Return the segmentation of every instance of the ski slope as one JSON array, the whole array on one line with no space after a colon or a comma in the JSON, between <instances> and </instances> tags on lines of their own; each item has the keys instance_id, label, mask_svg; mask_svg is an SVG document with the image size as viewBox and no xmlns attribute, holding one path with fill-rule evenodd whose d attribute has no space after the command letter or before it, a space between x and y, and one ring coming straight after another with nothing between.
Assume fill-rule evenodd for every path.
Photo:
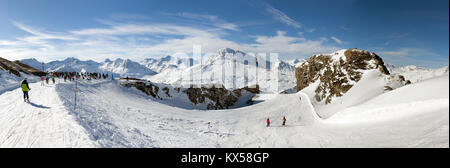
<instances>
[{"instance_id":1,"label":"ski slope","mask_svg":"<svg viewBox=\"0 0 450 168\"><path fill-rule=\"evenodd\" d=\"M293 95L280 95L246 110L249 115L239 124L232 126L232 131L237 135L226 142L226 147L325 147L329 148L340 147L439 147L449 148L449 142L449 83L449 79L447 75L397 89L377 96L361 104L343 108L327 119L321 119L316 115L307 95L301 92ZM275 126L266 129L263 124L264 120L263 116L275 119ZM281 119L285 114L288 119L288 127L280 127ZM295 102L299 96L303 99L299 102Z\"/></svg>"},{"instance_id":2,"label":"ski slope","mask_svg":"<svg viewBox=\"0 0 450 168\"><path fill-rule=\"evenodd\" d=\"M309 96L302 92L294 94L275 94L261 102L254 105L236 109L211 111L186 109L157 102L134 88L121 87L117 81L79 81L77 107L74 111L74 83L61 83L42 87L37 84L31 84L31 95L32 104L24 103L20 89L0 94L0 147L162 147L210 147L214 148L229 147L236 148L259 147L263 148L280 147L442 147L449 147L449 133L448 75L441 77L410 85L376 96L359 104L345 107L326 119L318 116ZM280 126L284 115L287 119L287 127ZM271 127L266 127L266 117L271 119ZM207 128L210 121L212 128Z\"/></svg>"},{"instance_id":3,"label":"ski slope","mask_svg":"<svg viewBox=\"0 0 450 168\"><path fill-rule=\"evenodd\" d=\"M54 85L40 86L40 83L30 84L31 91L29 91L31 102L26 104L23 100L23 94L20 88L0 95L0 147L28 148L41 147L47 148L48 147L95 147L95 142L91 141L87 133L74 119L68 112L63 105L55 91Z\"/></svg>"}]
</instances>

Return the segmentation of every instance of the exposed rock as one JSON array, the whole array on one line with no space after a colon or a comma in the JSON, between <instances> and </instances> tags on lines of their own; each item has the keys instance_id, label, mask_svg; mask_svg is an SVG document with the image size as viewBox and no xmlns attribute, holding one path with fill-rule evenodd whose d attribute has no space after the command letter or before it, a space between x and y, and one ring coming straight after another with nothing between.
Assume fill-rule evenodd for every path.
<instances>
[{"instance_id":1,"label":"exposed rock","mask_svg":"<svg viewBox=\"0 0 450 168\"><path fill-rule=\"evenodd\" d=\"M325 100L326 104L331 103L333 97L338 97L342 96L357 82L361 79L364 70L378 69L383 74L388 75L390 74L381 58L374 53L371 53L365 50L351 49L346 50L342 50L329 55L322 54L318 55L314 55L306 62L296 68L297 92L307 87L311 84L319 80L319 84L315 91L315 97L318 102Z\"/></svg>"},{"instance_id":2,"label":"exposed rock","mask_svg":"<svg viewBox=\"0 0 450 168\"><path fill-rule=\"evenodd\" d=\"M408 79L405 83L405 85L407 85L411 84L411 81L409 80Z\"/></svg>"},{"instance_id":3,"label":"exposed rock","mask_svg":"<svg viewBox=\"0 0 450 168\"><path fill-rule=\"evenodd\" d=\"M394 74L390 74L387 78L386 77L387 81L385 88L385 91L390 91L396 89L405 85L411 84L411 83L408 79L407 81L403 75Z\"/></svg>"},{"instance_id":4,"label":"exposed rock","mask_svg":"<svg viewBox=\"0 0 450 168\"><path fill-rule=\"evenodd\" d=\"M37 76L45 76L46 74L46 73L34 68L22 63L18 61L15 61L13 62L0 57L0 66L2 70L7 70L11 73L15 75L20 77L20 72L22 72L26 74L31 74Z\"/></svg>"},{"instance_id":5,"label":"exposed rock","mask_svg":"<svg viewBox=\"0 0 450 168\"><path fill-rule=\"evenodd\" d=\"M162 90L165 92L168 97L172 97L169 93L169 88L168 87L164 87Z\"/></svg>"},{"instance_id":6,"label":"exposed rock","mask_svg":"<svg viewBox=\"0 0 450 168\"><path fill-rule=\"evenodd\" d=\"M249 93L256 94L260 93L259 86L257 85L251 88L247 87L242 88L231 91L228 90L223 86L216 87L216 85L210 86L203 86L200 88L194 88L192 87L182 91L187 94L189 98L189 100L195 104L205 103L206 98L212 101L207 104L207 109L212 110L227 109L231 106L233 106L235 102L237 102L242 95L243 92L247 92ZM252 102L247 101L247 105Z\"/></svg>"},{"instance_id":7,"label":"exposed rock","mask_svg":"<svg viewBox=\"0 0 450 168\"><path fill-rule=\"evenodd\" d=\"M159 87L150 83L151 84L147 84L141 81L135 81L137 82L123 83L120 85L127 87L132 87L132 86L141 91L155 98L161 98L158 96L159 88Z\"/></svg>"},{"instance_id":8,"label":"exposed rock","mask_svg":"<svg viewBox=\"0 0 450 168\"><path fill-rule=\"evenodd\" d=\"M137 79L128 78L124 78L120 80L126 80L120 84L126 87L134 87L148 95L161 100L170 99L175 96L181 96L184 94L194 106L202 104L206 106L206 109L213 110L223 109L227 109L234 105L239 100L248 97L243 97L243 95L253 95L247 98L249 99L260 92L258 84L254 87L245 87L240 89L236 89L231 91L227 89L221 85L203 85L200 87L196 87L192 86L188 88L173 87L169 85L152 83L153 82ZM161 86L164 93L160 95L159 89ZM244 100L249 104L253 103L248 100ZM170 94L172 90L172 95Z\"/></svg>"},{"instance_id":9,"label":"exposed rock","mask_svg":"<svg viewBox=\"0 0 450 168\"><path fill-rule=\"evenodd\" d=\"M385 89L383 90L388 91L395 90L393 88L389 86L385 86Z\"/></svg>"}]
</instances>

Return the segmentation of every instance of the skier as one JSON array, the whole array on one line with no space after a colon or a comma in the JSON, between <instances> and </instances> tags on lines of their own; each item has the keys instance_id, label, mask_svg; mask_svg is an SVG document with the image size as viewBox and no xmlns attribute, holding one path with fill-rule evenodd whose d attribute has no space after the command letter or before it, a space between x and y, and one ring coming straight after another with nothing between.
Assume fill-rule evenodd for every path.
<instances>
[{"instance_id":1,"label":"skier","mask_svg":"<svg viewBox=\"0 0 450 168\"><path fill-rule=\"evenodd\" d=\"M285 126L286 122L286 119L284 115L282 121L283 121L282 124L282 126Z\"/></svg>"},{"instance_id":2,"label":"skier","mask_svg":"<svg viewBox=\"0 0 450 168\"><path fill-rule=\"evenodd\" d=\"M270 119L268 117L266 123L267 121L267 127L271 126L270 125Z\"/></svg>"},{"instance_id":3,"label":"skier","mask_svg":"<svg viewBox=\"0 0 450 168\"><path fill-rule=\"evenodd\" d=\"M49 82L49 77L47 75L46 79L46 83L48 86Z\"/></svg>"},{"instance_id":4,"label":"skier","mask_svg":"<svg viewBox=\"0 0 450 168\"><path fill-rule=\"evenodd\" d=\"M41 76L41 86L44 86L44 78L45 77Z\"/></svg>"},{"instance_id":5,"label":"skier","mask_svg":"<svg viewBox=\"0 0 450 168\"><path fill-rule=\"evenodd\" d=\"M212 122L208 122L208 132L211 132L211 127L212 129L211 123Z\"/></svg>"},{"instance_id":6,"label":"skier","mask_svg":"<svg viewBox=\"0 0 450 168\"><path fill-rule=\"evenodd\" d=\"M55 84L55 77L54 79L55 75L53 73L51 77L53 84Z\"/></svg>"},{"instance_id":7,"label":"skier","mask_svg":"<svg viewBox=\"0 0 450 168\"><path fill-rule=\"evenodd\" d=\"M21 86L24 96L24 101L26 102L28 101L29 103L29 97L28 92L31 90L28 84L27 79L28 78L24 78L23 82L22 82Z\"/></svg>"}]
</instances>

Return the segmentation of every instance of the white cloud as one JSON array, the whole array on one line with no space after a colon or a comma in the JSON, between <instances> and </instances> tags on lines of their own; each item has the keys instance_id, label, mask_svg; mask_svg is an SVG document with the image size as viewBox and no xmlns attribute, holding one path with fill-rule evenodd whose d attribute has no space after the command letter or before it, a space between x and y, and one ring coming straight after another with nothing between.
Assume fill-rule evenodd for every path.
<instances>
[{"instance_id":1,"label":"white cloud","mask_svg":"<svg viewBox=\"0 0 450 168\"><path fill-rule=\"evenodd\" d=\"M387 62L391 64L402 66L409 65L414 65L430 67L438 67L446 65L448 65L448 59L441 59L439 54L436 53L428 49L422 48L417 48L404 47L400 48L387 50L382 48L378 49L377 53Z\"/></svg>"},{"instance_id":2,"label":"white cloud","mask_svg":"<svg viewBox=\"0 0 450 168\"><path fill-rule=\"evenodd\" d=\"M426 49L420 48L412 48L402 47L404 48L399 48L395 50L381 50L379 53L386 56L391 57L408 57L421 56L436 57L440 55Z\"/></svg>"},{"instance_id":3,"label":"white cloud","mask_svg":"<svg viewBox=\"0 0 450 168\"><path fill-rule=\"evenodd\" d=\"M198 20L204 22L202 23L207 23L212 25L215 27L228 30L239 31L239 29L237 25L232 23L227 22L214 15L202 14L197 14L193 13L183 12L184 13L180 13L179 16L190 19L194 20Z\"/></svg>"},{"instance_id":4,"label":"white cloud","mask_svg":"<svg viewBox=\"0 0 450 168\"><path fill-rule=\"evenodd\" d=\"M13 22L13 26L14 25L20 29L33 35L34 36L27 37L22 39L35 40L53 39L58 40L76 40L78 39L71 36L65 35L60 34L62 33L49 32L45 32L37 30L31 27L25 25L18 22Z\"/></svg>"},{"instance_id":5,"label":"white cloud","mask_svg":"<svg viewBox=\"0 0 450 168\"><path fill-rule=\"evenodd\" d=\"M270 4L265 3L264 5L267 12L269 12L272 16L275 19L287 25L291 26L295 28L301 28L302 24L301 23L296 21L292 19L280 10L276 9L269 5Z\"/></svg>"},{"instance_id":6,"label":"white cloud","mask_svg":"<svg viewBox=\"0 0 450 168\"><path fill-rule=\"evenodd\" d=\"M309 29L307 29L306 32L311 33L315 32L317 30L313 28Z\"/></svg>"},{"instance_id":7,"label":"white cloud","mask_svg":"<svg viewBox=\"0 0 450 168\"><path fill-rule=\"evenodd\" d=\"M343 41L334 36L331 36L333 37L329 37L336 42L338 44L343 44Z\"/></svg>"},{"instance_id":8,"label":"white cloud","mask_svg":"<svg viewBox=\"0 0 450 168\"><path fill-rule=\"evenodd\" d=\"M141 25L137 24L121 24L119 25L115 25L109 28L96 28L86 29L71 31L72 34L77 35L86 35L90 36L107 35L139 35L152 34L173 35L196 36L211 36L212 34L206 30L202 30L184 26L180 26L164 24L145 24Z\"/></svg>"},{"instance_id":9,"label":"white cloud","mask_svg":"<svg viewBox=\"0 0 450 168\"><path fill-rule=\"evenodd\" d=\"M238 49L247 52L262 53L279 53L281 58L291 58L308 57L313 54L322 53L327 53L339 49L337 47L326 45L324 39L312 40L297 36L289 36L285 31L277 31L274 36L261 35L253 36L254 42L241 43L225 38L228 34L216 29L206 29L199 27L192 27L169 24L130 24L128 23L107 25L102 28L94 28L75 30L62 33L51 33L43 31L38 31L25 25L14 23L19 28L31 34L30 36L21 37L14 40L4 40L0 39L0 55L13 60L28 58L35 58L46 61L71 57L77 57L81 59L92 59L98 61L102 61L107 58L127 58L138 60L154 56L170 55L178 52L191 53L194 45L202 45L202 53L207 53L216 52L218 49L226 47ZM56 39L60 41L51 41Z\"/></svg>"},{"instance_id":10,"label":"white cloud","mask_svg":"<svg viewBox=\"0 0 450 168\"><path fill-rule=\"evenodd\" d=\"M341 28L339 29L346 30L346 31L350 29L345 25L342 25L338 27Z\"/></svg>"}]
</instances>

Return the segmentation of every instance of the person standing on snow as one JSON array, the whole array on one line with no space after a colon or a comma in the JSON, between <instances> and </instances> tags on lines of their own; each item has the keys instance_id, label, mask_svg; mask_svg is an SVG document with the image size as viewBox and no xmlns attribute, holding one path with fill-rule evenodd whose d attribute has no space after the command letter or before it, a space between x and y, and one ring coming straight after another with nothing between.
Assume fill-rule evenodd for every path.
<instances>
[{"instance_id":1,"label":"person standing on snow","mask_svg":"<svg viewBox=\"0 0 450 168\"><path fill-rule=\"evenodd\" d=\"M266 123L267 123L267 127L271 126L270 125L270 119L268 117Z\"/></svg>"},{"instance_id":2,"label":"person standing on snow","mask_svg":"<svg viewBox=\"0 0 450 168\"><path fill-rule=\"evenodd\" d=\"M283 120L282 125L283 126L285 126L286 122L286 120L285 115L282 120Z\"/></svg>"},{"instance_id":3,"label":"person standing on snow","mask_svg":"<svg viewBox=\"0 0 450 168\"><path fill-rule=\"evenodd\" d=\"M211 132L211 127L212 129L211 123L212 122L208 122L208 132Z\"/></svg>"},{"instance_id":4,"label":"person standing on snow","mask_svg":"<svg viewBox=\"0 0 450 168\"><path fill-rule=\"evenodd\" d=\"M28 101L29 103L29 97L28 92L31 90L28 84L27 79L28 78L24 78L23 82L22 82L21 86L24 96L24 101L26 102Z\"/></svg>"},{"instance_id":5,"label":"person standing on snow","mask_svg":"<svg viewBox=\"0 0 450 168\"><path fill-rule=\"evenodd\" d=\"M52 73L51 78L54 85L55 83L55 75L53 74Z\"/></svg>"},{"instance_id":6,"label":"person standing on snow","mask_svg":"<svg viewBox=\"0 0 450 168\"><path fill-rule=\"evenodd\" d=\"M44 78L45 77L41 76L41 86L44 86Z\"/></svg>"}]
</instances>

